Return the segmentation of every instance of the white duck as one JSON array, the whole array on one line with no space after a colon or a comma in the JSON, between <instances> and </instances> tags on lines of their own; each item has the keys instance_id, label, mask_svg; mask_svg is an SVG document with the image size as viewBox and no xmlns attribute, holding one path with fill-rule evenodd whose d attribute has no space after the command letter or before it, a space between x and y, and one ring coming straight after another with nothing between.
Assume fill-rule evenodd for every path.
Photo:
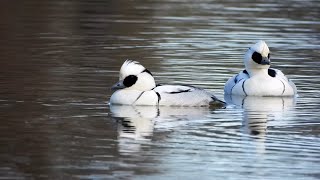
<instances>
[{"instance_id":1,"label":"white duck","mask_svg":"<svg viewBox=\"0 0 320 180\"><path fill-rule=\"evenodd\" d=\"M117 104L120 105L144 105L157 106L155 105L164 106L213 106L217 107L226 105L223 101L218 100L213 94L200 88L192 86L182 85L156 85L153 77L150 71L148 70L138 62L130 60L126 60L122 66L120 70L120 74L119 81L111 89L116 90L112 95L110 99L110 104L113 105Z\"/></svg>"},{"instance_id":2,"label":"white duck","mask_svg":"<svg viewBox=\"0 0 320 180\"><path fill-rule=\"evenodd\" d=\"M294 96L297 94L297 90L295 84L284 75L280 70L276 69L270 68L270 54L269 49L267 45L264 41L259 41L248 49L244 57L245 70L234 76L227 81L224 88L225 94L239 95L244 96Z\"/></svg>"}]
</instances>

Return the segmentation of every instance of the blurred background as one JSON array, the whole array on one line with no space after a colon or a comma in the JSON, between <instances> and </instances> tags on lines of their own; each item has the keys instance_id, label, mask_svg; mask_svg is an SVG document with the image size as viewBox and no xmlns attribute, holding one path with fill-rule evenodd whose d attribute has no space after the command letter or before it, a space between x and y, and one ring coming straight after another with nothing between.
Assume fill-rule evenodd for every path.
<instances>
[{"instance_id":1,"label":"blurred background","mask_svg":"<svg viewBox=\"0 0 320 180\"><path fill-rule=\"evenodd\" d=\"M193 1L189 0L148 0L142 1L114 0L106 1L100 0L86 1L46 0L10 1L0 1L0 171L0 176L6 179L36 179L40 178L61 179L79 178L88 179L131 179L150 178L163 179L172 178L195 179L200 175L205 179L217 178L240 179L248 178L271 179L315 179L319 179L320 159L319 86L320 14L320 2L316 0L301 1L251 0L242 1L228 0L224 1L214 0ZM218 110L202 109L179 109L109 108L108 101L112 93L110 88L118 79L120 67L127 58L139 61L153 73L157 83L179 83L196 85L213 92L218 98L223 99L223 85L229 78L244 68L242 58L247 48L258 40L265 40L271 51L272 66L281 70L298 85L298 99L258 100L241 100L247 103ZM251 131L260 134L260 139L252 135Z\"/></svg>"}]
</instances>

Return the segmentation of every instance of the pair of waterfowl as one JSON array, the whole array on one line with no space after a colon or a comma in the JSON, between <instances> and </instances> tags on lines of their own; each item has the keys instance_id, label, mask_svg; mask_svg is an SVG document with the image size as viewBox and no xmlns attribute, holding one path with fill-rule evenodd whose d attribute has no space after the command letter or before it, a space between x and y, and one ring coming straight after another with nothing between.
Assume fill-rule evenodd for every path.
<instances>
[{"instance_id":1,"label":"pair of waterfowl","mask_svg":"<svg viewBox=\"0 0 320 180\"><path fill-rule=\"evenodd\" d=\"M112 89L116 90L110 98L110 104L131 105L149 105L172 106L209 106L224 105L225 103L216 98L212 93L197 87L186 85L156 85L154 78L149 70L148 70L137 61L126 60L120 70L120 75L119 82L112 86ZM225 85L224 90L225 94L245 96L295 96L297 92L295 84L291 81L279 70L270 68L270 53L267 44L263 41L259 41L248 49L244 57L245 70L242 71L228 80Z\"/></svg>"}]
</instances>

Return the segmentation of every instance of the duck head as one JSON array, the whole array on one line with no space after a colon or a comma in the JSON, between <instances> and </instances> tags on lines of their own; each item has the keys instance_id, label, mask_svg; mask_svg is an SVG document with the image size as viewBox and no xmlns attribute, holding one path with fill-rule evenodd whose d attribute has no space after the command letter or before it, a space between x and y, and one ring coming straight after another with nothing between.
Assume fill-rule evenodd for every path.
<instances>
[{"instance_id":1,"label":"duck head","mask_svg":"<svg viewBox=\"0 0 320 180\"><path fill-rule=\"evenodd\" d=\"M117 83L112 86L113 91L114 90L123 89L134 90L138 90L145 91L153 89L156 86L155 81L150 71L148 70L138 62L136 61L130 60L126 60L121 67L120 71L119 80Z\"/></svg>"},{"instance_id":2,"label":"duck head","mask_svg":"<svg viewBox=\"0 0 320 180\"><path fill-rule=\"evenodd\" d=\"M247 71L251 72L249 71L256 69L267 69L269 68L271 63L270 58L270 53L269 49L267 45L264 41L261 40L259 41L248 49L244 57L244 63Z\"/></svg>"}]
</instances>

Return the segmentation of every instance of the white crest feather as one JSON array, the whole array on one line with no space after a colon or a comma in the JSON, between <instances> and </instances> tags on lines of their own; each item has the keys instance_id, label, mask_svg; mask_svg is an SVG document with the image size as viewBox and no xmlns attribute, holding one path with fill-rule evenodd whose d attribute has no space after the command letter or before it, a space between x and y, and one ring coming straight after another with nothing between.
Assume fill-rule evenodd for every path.
<instances>
[{"instance_id":1,"label":"white crest feather","mask_svg":"<svg viewBox=\"0 0 320 180\"><path fill-rule=\"evenodd\" d=\"M144 69L145 71L145 67L140 64L139 62L131 60L130 61L129 59L125 61L121 67L120 72L119 79L122 80L129 75L136 75L140 74Z\"/></svg>"},{"instance_id":2,"label":"white crest feather","mask_svg":"<svg viewBox=\"0 0 320 180\"><path fill-rule=\"evenodd\" d=\"M250 49L259 53L263 56L267 56L269 52L269 49L266 43L264 42L266 41L261 40L259 41L255 44L253 46L252 45Z\"/></svg>"}]
</instances>

